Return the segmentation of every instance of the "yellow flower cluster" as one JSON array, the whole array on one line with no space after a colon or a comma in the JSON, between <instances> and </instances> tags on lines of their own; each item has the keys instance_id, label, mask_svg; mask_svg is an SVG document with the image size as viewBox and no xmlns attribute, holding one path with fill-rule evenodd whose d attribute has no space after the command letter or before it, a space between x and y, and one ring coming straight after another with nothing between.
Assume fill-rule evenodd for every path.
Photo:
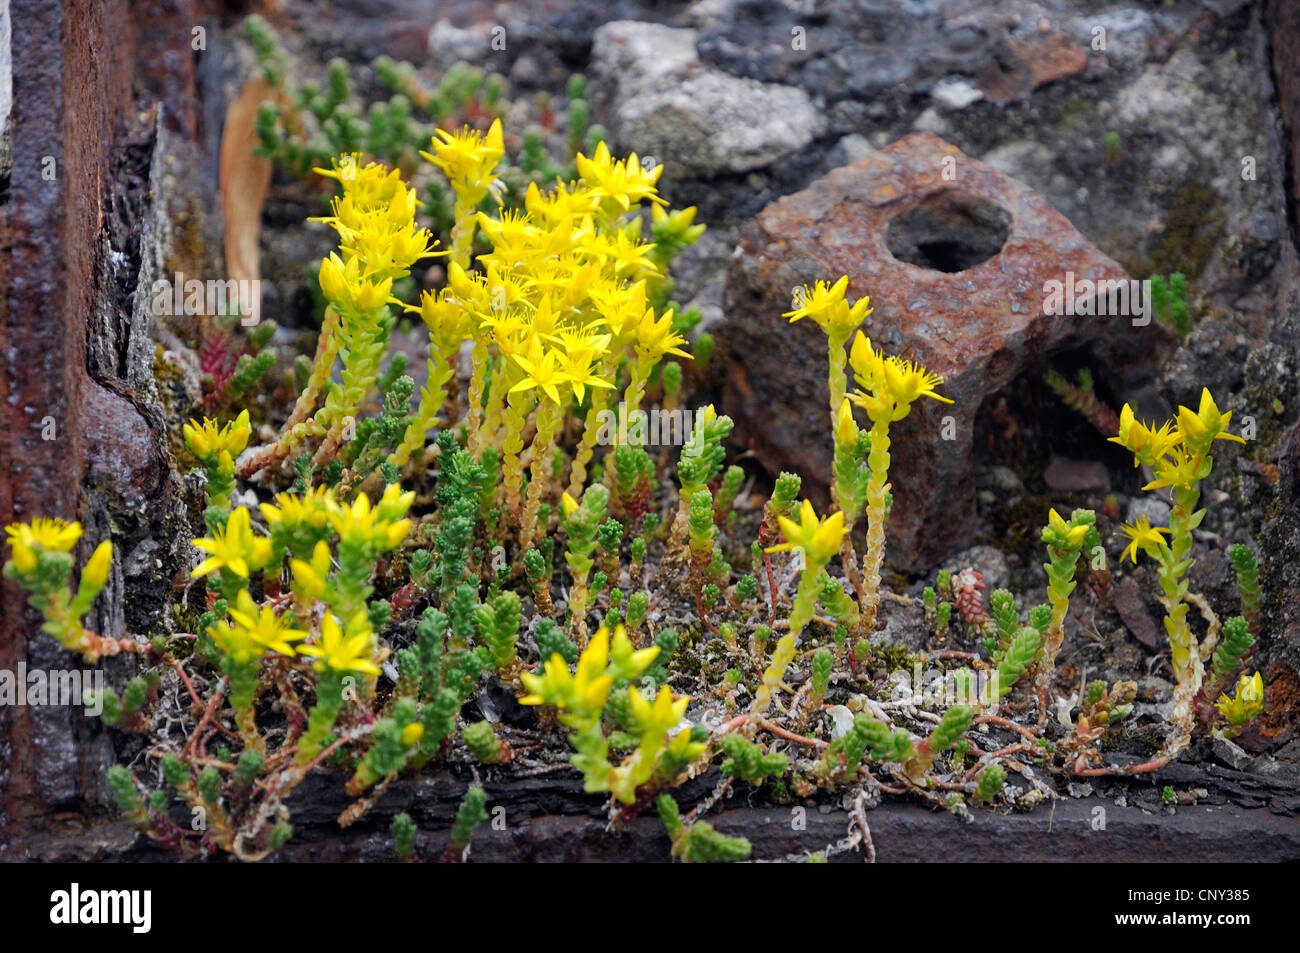
<instances>
[{"instance_id":1,"label":"yellow flower cluster","mask_svg":"<svg viewBox=\"0 0 1300 953\"><path fill-rule=\"evenodd\" d=\"M206 576L221 569L243 578L248 578L253 571L264 568L272 558L272 545L269 539L257 536L252 532L249 510L241 505L233 510L224 527L216 527L211 537L195 539L193 543L196 548L208 553L208 557L192 570L191 577Z\"/></svg>"},{"instance_id":2,"label":"yellow flower cluster","mask_svg":"<svg viewBox=\"0 0 1300 953\"><path fill-rule=\"evenodd\" d=\"M1221 413L1207 388L1203 388L1198 409L1194 411L1184 405L1179 407L1176 417L1157 427L1145 425L1137 420L1130 405L1125 404L1121 412L1119 433L1108 440L1127 448L1134 456L1134 465L1152 466L1156 478L1143 488L1148 490L1166 487L1188 489L1209 474L1212 463L1209 454L1214 440L1229 440L1244 444L1242 437L1226 432L1232 413Z\"/></svg>"},{"instance_id":3,"label":"yellow flower cluster","mask_svg":"<svg viewBox=\"0 0 1300 953\"><path fill-rule=\"evenodd\" d=\"M793 323L806 317L811 319L830 335L838 336L845 340L860 326L865 317L872 313L869 296L864 296L850 306L845 297L848 287L848 276L843 276L831 285L824 281L816 281L813 286L801 288L796 299L796 307L783 315Z\"/></svg>"},{"instance_id":4,"label":"yellow flower cluster","mask_svg":"<svg viewBox=\"0 0 1300 953\"><path fill-rule=\"evenodd\" d=\"M456 133L438 128L431 143L434 153L421 152L421 156L433 163L445 174L456 190L457 197L470 206L477 205L490 193L499 201L503 185L494 172L504 152L502 127L499 119L493 122L485 136L467 128Z\"/></svg>"},{"instance_id":5,"label":"yellow flower cluster","mask_svg":"<svg viewBox=\"0 0 1300 953\"><path fill-rule=\"evenodd\" d=\"M869 338L858 331L850 353L850 363L860 388L848 398L865 410L873 422L889 422L901 420L907 416L913 403L923 395L948 404L954 402L936 392L935 388L943 382L942 378L914 362L895 355L885 356L880 350L873 347Z\"/></svg>"},{"instance_id":6,"label":"yellow flower cluster","mask_svg":"<svg viewBox=\"0 0 1300 953\"><path fill-rule=\"evenodd\" d=\"M79 522L67 522L61 519L39 517L27 523L19 522L8 525L5 529L11 549L14 564L19 571L25 573L33 571L37 565L37 552L68 553L83 533Z\"/></svg>"},{"instance_id":7,"label":"yellow flower cluster","mask_svg":"<svg viewBox=\"0 0 1300 953\"><path fill-rule=\"evenodd\" d=\"M40 610L45 619L43 630L55 638L67 649L81 652L91 662L106 654L115 654L127 646L126 642L101 637L83 628L80 622L106 584L111 568L113 549L111 541L105 540L98 545L81 571L75 595L71 592L70 579L73 566L71 551L83 534L80 523L42 517L26 522L15 522L4 527L12 558L4 567L5 576L16 580L29 594L33 605Z\"/></svg>"},{"instance_id":8,"label":"yellow flower cluster","mask_svg":"<svg viewBox=\"0 0 1300 953\"><path fill-rule=\"evenodd\" d=\"M824 519L818 518L811 503L805 499L801 506L799 523L779 515L778 522L786 542L766 548L768 552L800 549L809 563L823 566L839 553L845 533L844 513L837 511Z\"/></svg>"},{"instance_id":9,"label":"yellow flower cluster","mask_svg":"<svg viewBox=\"0 0 1300 953\"><path fill-rule=\"evenodd\" d=\"M1236 685L1235 698L1222 693L1216 703L1217 708L1229 724L1235 726L1243 725L1262 711L1264 699L1264 688L1261 675L1257 670L1252 676L1241 675Z\"/></svg>"},{"instance_id":10,"label":"yellow flower cluster","mask_svg":"<svg viewBox=\"0 0 1300 953\"><path fill-rule=\"evenodd\" d=\"M307 638L307 633L292 628L285 616L277 617L270 605L259 609L246 589L241 589L238 593L234 605L228 609L230 620L221 620L207 631L223 652L239 665L245 665L262 657L268 650L287 656L295 654L292 643Z\"/></svg>"},{"instance_id":11,"label":"yellow flower cluster","mask_svg":"<svg viewBox=\"0 0 1300 953\"><path fill-rule=\"evenodd\" d=\"M531 183L518 210L486 214L473 209L486 195L497 195L497 165L504 152L499 122L484 134L473 130L441 131L426 156L447 174L456 195L457 221L445 287L424 291L418 304L406 309L421 316L430 334L429 380L414 418L391 462L399 466L421 449L445 402L460 344L472 340L473 375L469 393L469 450L476 455L491 446L502 453L502 511L519 529L523 546L529 545L555 438L569 409L590 401L568 488L574 496L581 492L598 437L600 412L618 386L619 368L626 365L629 413L640 405L651 370L667 355L687 356L671 310L656 310L652 284L662 278L663 250L641 236L641 219L632 214L644 200L655 204L655 228L671 234L678 244L690 244L703 229L692 224L694 209L667 214L655 187L661 168L645 169L635 155L616 161L602 143L592 157L578 156L579 181L557 182L546 191ZM523 434L535 410L534 478L526 507L522 500ZM492 247L471 263L471 240L475 225Z\"/></svg>"},{"instance_id":12,"label":"yellow flower cluster","mask_svg":"<svg viewBox=\"0 0 1300 953\"><path fill-rule=\"evenodd\" d=\"M656 184L663 168L661 164L648 169L642 165L636 153L632 153L623 161L613 160L603 140L598 145L591 160L580 154L575 158L579 175L589 189L592 196L602 203L606 203L622 212L627 212L631 206L646 200L662 205L667 203L657 195Z\"/></svg>"},{"instance_id":13,"label":"yellow flower cluster","mask_svg":"<svg viewBox=\"0 0 1300 953\"><path fill-rule=\"evenodd\" d=\"M292 617L288 612L277 616L270 605L257 608L247 590L240 590L235 605L229 609L229 620L220 620L207 631L223 653L237 665L247 665L261 659L270 651L290 658L297 654L313 658L316 669L379 675L381 670L372 660L374 634L364 612L357 612L342 629L333 614L326 613L321 621L319 638L315 642L298 644L309 637L308 633L292 628Z\"/></svg>"},{"instance_id":14,"label":"yellow flower cluster","mask_svg":"<svg viewBox=\"0 0 1300 953\"><path fill-rule=\"evenodd\" d=\"M329 527L331 514L338 509L331 490L324 486L317 486L302 494L284 493L277 494L275 504L263 503L258 507L273 533L277 530L287 533L307 532L314 535L323 532Z\"/></svg>"},{"instance_id":15,"label":"yellow flower cluster","mask_svg":"<svg viewBox=\"0 0 1300 953\"><path fill-rule=\"evenodd\" d=\"M317 535L330 528L344 541L368 547L379 553L395 548L404 540L411 527L411 521L405 515L414 499L414 491L402 491L399 484L389 484L377 505L372 507L366 494L360 493L351 504L339 503L328 488L317 487L304 494L280 493L275 504L261 504L261 510L273 534L283 533L292 541L301 539L300 530ZM224 527L218 527L211 538L195 539L194 546L210 555L191 572L192 577L206 576L218 570L225 569L242 578L248 578L251 572L265 568L273 560L276 550L271 539L252 533L249 510L242 506L234 509Z\"/></svg>"},{"instance_id":16,"label":"yellow flower cluster","mask_svg":"<svg viewBox=\"0 0 1300 953\"><path fill-rule=\"evenodd\" d=\"M379 502L372 508L368 498L364 493L359 493L351 504L336 503L331 496L325 496L323 502L327 510L330 523L344 545L351 543L369 547L378 552L394 549L404 540L411 527L411 521L405 515L414 499L414 491L402 491L400 484L389 484Z\"/></svg>"},{"instance_id":17,"label":"yellow flower cluster","mask_svg":"<svg viewBox=\"0 0 1300 953\"><path fill-rule=\"evenodd\" d=\"M1121 531L1131 540L1120 555L1121 563L1126 557L1136 564L1138 550L1152 557L1166 543L1165 539L1171 532L1163 527L1151 527L1147 514L1143 514L1132 523L1121 526Z\"/></svg>"},{"instance_id":18,"label":"yellow flower cluster","mask_svg":"<svg viewBox=\"0 0 1300 953\"><path fill-rule=\"evenodd\" d=\"M704 751L705 745L691 741L690 731L679 731L669 742L667 734L680 724L690 699L686 697L675 699L668 686L662 686L652 702L633 687L628 688L628 705L641 737L633 753L616 766L607 760L608 746L601 728L602 713L615 681L639 678L659 654L659 647L635 650L623 626L619 625L611 638L608 627L602 627L583 650L573 675L559 653L545 663L542 674L525 673L520 676L530 693L519 700L522 705L547 705L558 710L560 721L577 732L571 738L576 750L571 761L584 773L586 791L610 791L617 800L632 804L638 787L649 781L666 752L679 764L688 763Z\"/></svg>"},{"instance_id":19,"label":"yellow flower cluster","mask_svg":"<svg viewBox=\"0 0 1300 953\"><path fill-rule=\"evenodd\" d=\"M201 463L218 460L233 473L233 461L246 447L252 431L248 411L243 410L234 421L223 426L206 417L201 424L193 419L182 428L183 438L188 448Z\"/></svg>"},{"instance_id":20,"label":"yellow flower cluster","mask_svg":"<svg viewBox=\"0 0 1300 953\"><path fill-rule=\"evenodd\" d=\"M299 646L299 653L316 658L315 666L319 672L328 668L338 672L354 671L373 676L379 675L381 670L372 660L374 634L364 610L353 614L342 628L332 614L327 614L322 621L319 641Z\"/></svg>"},{"instance_id":21,"label":"yellow flower cluster","mask_svg":"<svg viewBox=\"0 0 1300 953\"><path fill-rule=\"evenodd\" d=\"M1244 444L1243 438L1227 432L1232 413L1221 413L1208 389L1203 388L1197 411L1181 405L1175 417L1157 427L1139 422L1129 404L1122 408L1118 435L1108 439L1128 449L1134 455L1134 466L1144 465L1153 468L1155 478L1144 486L1145 491L1169 487L1179 494L1193 494L1198 483L1210 474L1213 462L1210 453L1214 440L1229 440ZM1154 557L1167 550L1168 529L1151 526L1144 516L1120 529L1131 540L1120 558L1129 557L1135 562L1138 551ZM1189 511L1183 518L1193 518Z\"/></svg>"},{"instance_id":22,"label":"yellow flower cluster","mask_svg":"<svg viewBox=\"0 0 1300 953\"><path fill-rule=\"evenodd\" d=\"M67 522L61 519L40 517L25 523L21 522L10 524L5 529L11 549L13 565L20 574L34 573L38 566L40 553L69 553L83 533L79 522ZM111 565L113 547L111 541L105 539L97 546L82 571L81 586L96 594L104 587Z\"/></svg>"},{"instance_id":23,"label":"yellow flower cluster","mask_svg":"<svg viewBox=\"0 0 1300 953\"><path fill-rule=\"evenodd\" d=\"M520 676L530 693L518 700L525 705L547 705L568 713L570 720L560 719L576 727L577 721L601 713L615 679L631 680L639 677L653 662L661 650L656 646L638 650L634 648L623 625L619 625L613 634L604 626L592 638L578 660L575 674L571 674L562 656L555 654L545 663L542 675L525 673Z\"/></svg>"},{"instance_id":24,"label":"yellow flower cluster","mask_svg":"<svg viewBox=\"0 0 1300 953\"><path fill-rule=\"evenodd\" d=\"M248 410L243 410L234 421L223 426L206 417L201 424L193 419L183 427L182 434L187 447L203 467L207 480L206 493L209 507L225 510L229 505L229 498L234 488L235 460L246 447L251 433Z\"/></svg>"},{"instance_id":25,"label":"yellow flower cluster","mask_svg":"<svg viewBox=\"0 0 1300 953\"><path fill-rule=\"evenodd\" d=\"M1044 540L1057 547L1063 549L1078 550L1091 529L1091 524L1083 522L1068 521L1053 508L1049 508L1049 521L1044 533Z\"/></svg>"},{"instance_id":26,"label":"yellow flower cluster","mask_svg":"<svg viewBox=\"0 0 1300 953\"><path fill-rule=\"evenodd\" d=\"M338 281L342 279L346 290L359 305L365 300L361 310L371 311L385 303L389 295L375 302L376 288L408 274L411 265L433 253L434 239L429 231L416 225L415 214L418 204L414 190L407 187L398 170L390 170L378 162L364 163L360 155L348 155L337 161L332 169L316 169L322 176L338 179L343 194L333 200L331 216L314 219L331 225L338 234L342 258L332 254L322 264L321 287L336 304L339 300L330 292L339 290Z\"/></svg>"},{"instance_id":27,"label":"yellow flower cluster","mask_svg":"<svg viewBox=\"0 0 1300 953\"><path fill-rule=\"evenodd\" d=\"M248 665L271 651L287 656L300 654L316 658L317 668L379 674L372 660L375 634L364 610L365 585L376 557L399 546L412 528L407 515L415 494L391 483L374 506L363 492L350 504L339 503L328 488L317 488L303 494L279 493L274 504L260 504L271 534L270 538L254 534L248 508L234 508L224 526L217 527L210 538L196 539L194 545L209 555L191 573L196 577L222 571L224 581L234 581L228 620L221 620L207 630L221 650L238 665ZM270 605L256 607L245 582L254 572L278 565L288 550L297 610L306 615L316 600L342 615L343 626L330 610L325 612L315 642L294 646L310 635L291 626L291 615L276 616ZM337 537L341 558L338 578L333 584L330 537Z\"/></svg>"},{"instance_id":28,"label":"yellow flower cluster","mask_svg":"<svg viewBox=\"0 0 1300 953\"><path fill-rule=\"evenodd\" d=\"M238 475L247 478L266 465L282 461L310 438L322 438L315 454L318 465L328 460L339 446L346 421L353 419L375 386L387 348L393 282L409 274L412 264L435 253L432 234L414 221L418 204L414 189L408 189L399 172L353 154L336 159L332 168L314 170L339 182L342 194L333 200L330 216L314 219L332 225L339 237L339 251L323 258L317 277L328 302L311 371L281 438L256 452L242 465ZM338 357L342 356L341 386L328 387Z\"/></svg>"},{"instance_id":29,"label":"yellow flower cluster","mask_svg":"<svg viewBox=\"0 0 1300 953\"><path fill-rule=\"evenodd\" d=\"M511 392L534 391L559 405L584 398L586 387L609 389L620 353L654 362L669 353L683 355L683 339L672 331L672 312L656 315L646 298L645 279L660 273L648 258L654 244L639 241L639 224L603 218L599 192L583 184L559 183L549 195L530 185L522 212L495 219L479 214L479 225L494 249L478 258L483 270L475 275L452 265L447 288L439 295L426 291L420 314L436 313L438 303L455 302L469 315L469 326L459 325L505 358Z\"/></svg>"}]
</instances>

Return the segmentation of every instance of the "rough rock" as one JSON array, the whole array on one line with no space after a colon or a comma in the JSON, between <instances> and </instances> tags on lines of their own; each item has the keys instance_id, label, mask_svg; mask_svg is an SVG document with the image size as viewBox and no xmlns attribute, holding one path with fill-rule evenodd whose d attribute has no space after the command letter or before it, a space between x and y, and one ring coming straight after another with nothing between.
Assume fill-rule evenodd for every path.
<instances>
[{"instance_id":1,"label":"rough rock","mask_svg":"<svg viewBox=\"0 0 1300 953\"><path fill-rule=\"evenodd\" d=\"M1144 598L1141 585L1133 576L1123 578L1115 587L1112 596L1112 604L1129 631L1147 650L1156 651L1161 647L1162 637L1156 622Z\"/></svg>"},{"instance_id":2,"label":"rough rock","mask_svg":"<svg viewBox=\"0 0 1300 953\"><path fill-rule=\"evenodd\" d=\"M767 166L806 147L826 126L806 92L793 87L741 78L702 65L695 53L696 31L633 21L615 21L595 30L592 75L612 91L597 102L598 114L619 146L662 161L669 176L705 177L722 173L740 173Z\"/></svg>"},{"instance_id":3,"label":"rough rock","mask_svg":"<svg viewBox=\"0 0 1300 953\"><path fill-rule=\"evenodd\" d=\"M1044 84L1085 71L1091 34L1065 19L1042 30L1042 6L1017 0L973 4L965 0L832 0L814 10L796 3L776 4L755 0L714 0L696 5L691 18L701 29L700 48L706 60L736 74L795 83L831 101L848 97L866 99L928 91L953 76L970 77L990 99L1023 99ZM798 35L804 43L791 42Z\"/></svg>"},{"instance_id":4,"label":"rough rock","mask_svg":"<svg viewBox=\"0 0 1300 953\"><path fill-rule=\"evenodd\" d=\"M1270 0L1265 6L1274 65L1274 76L1278 85L1278 104L1288 131L1286 146L1290 169L1300 168L1300 8L1286 0ZM1294 227L1300 231L1300 179L1293 175L1289 177L1292 221Z\"/></svg>"},{"instance_id":5,"label":"rough rock","mask_svg":"<svg viewBox=\"0 0 1300 953\"><path fill-rule=\"evenodd\" d=\"M889 528L889 561L908 569L933 565L969 540L974 503L972 431L983 401L1054 354L1084 352L1093 366L1113 369L1121 386L1141 380L1171 343L1168 334L1154 323L1137 327L1129 316L1089 317L1047 313L1046 281L1126 280L1122 268L1087 243L1062 216L1031 190L930 135L918 133L820 179L804 191L775 202L745 228L729 270L724 300L731 372L722 403L766 468L801 471L813 496L827 485L829 472L825 338L808 322L790 325L782 317L797 286L848 275L851 297L873 295L873 311L862 327L878 347L919 361L946 379L941 391L956 403L919 402L908 419L893 426L893 512Z\"/></svg>"},{"instance_id":6,"label":"rough rock","mask_svg":"<svg viewBox=\"0 0 1300 953\"><path fill-rule=\"evenodd\" d=\"M999 550L991 546L982 545L973 547L958 554L949 562L948 568L955 572L973 568L983 576L986 596L995 590L1007 587L1011 579L1006 556Z\"/></svg>"},{"instance_id":7,"label":"rough rock","mask_svg":"<svg viewBox=\"0 0 1300 953\"><path fill-rule=\"evenodd\" d=\"M1300 670L1300 422L1296 422L1280 442L1282 449L1278 465L1279 476L1276 502L1264 511L1267 515L1260 528L1261 577L1264 593L1262 650L1270 657L1282 663L1293 672Z\"/></svg>"},{"instance_id":8,"label":"rough rock","mask_svg":"<svg viewBox=\"0 0 1300 953\"><path fill-rule=\"evenodd\" d=\"M1109 473L1105 464L1098 461L1084 460L1074 460L1060 456L1054 456L1042 473L1045 484L1052 490L1066 492L1108 491L1110 487Z\"/></svg>"},{"instance_id":9,"label":"rough rock","mask_svg":"<svg viewBox=\"0 0 1300 953\"><path fill-rule=\"evenodd\" d=\"M433 62L441 68L459 62L481 63L491 52L491 22L478 22L462 28L445 19L441 19L430 28L428 35L429 54Z\"/></svg>"},{"instance_id":10,"label":"rough rock","mask_svg":"<svg viewBox=\"0 0 1300 953\"><path fill-rule=\"evenodd\" d=\"M1144 494L1129 500L1126 510L1126 522L1133 522L1144 516L1152 526L1167 526L1171 511L1170 505L1166 502L1153 495Z\"/></svg>"}]
</instances>

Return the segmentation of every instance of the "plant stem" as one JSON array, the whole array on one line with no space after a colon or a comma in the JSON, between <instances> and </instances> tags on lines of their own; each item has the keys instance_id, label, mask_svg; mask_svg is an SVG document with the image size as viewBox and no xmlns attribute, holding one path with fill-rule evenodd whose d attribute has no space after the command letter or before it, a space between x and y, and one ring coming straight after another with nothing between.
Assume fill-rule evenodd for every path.
<instances>
[{"instance_id":1,"label":"plant stem","mask_svg":"<svg viewBox=\"0 0 1300 953\"><path fill-rule=\"evenodd\" d=\"M871 475L867 490L867 548L862 565L862 611L858 631L858 637L869 638L874 629L880 600L879 590L883 560L885 529L887 517L888 472L890 464L888 421L873 421L871 433L871 451L868 459Z\"/></svg>"},{"instance_id":2,"label":"plant stem","mask_svg":"<svg viewBox=\"0 0 1300 953\"><path fill-rule=\"evenodd\" d=\"M556 432L562 420L563 411L559 404L544 398L539 405L537 415L537 430L532 445L532 458L530 464L530 480L520 528L520 546L523 553L531 547L536 534L538 510L548 483L549 455Z\"/></svg>"}]
</instances>

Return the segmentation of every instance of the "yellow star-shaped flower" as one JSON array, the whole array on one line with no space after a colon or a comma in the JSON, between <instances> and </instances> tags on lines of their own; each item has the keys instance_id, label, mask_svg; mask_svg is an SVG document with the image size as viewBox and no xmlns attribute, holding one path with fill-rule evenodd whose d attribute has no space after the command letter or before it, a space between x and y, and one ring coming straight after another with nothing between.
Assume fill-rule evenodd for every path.
<instances>
[{"instance_id":1,"label":"yellow star-shaped flower","mask_svg":"<svg viewBox=\"0 0 1300 953\"><path fill-rule=\"evenodd\" d=\"M784 517L777 517L785 542L768 548L767 552L801 549L810 565L825 565L840 549L845 532L843 512L838 511L823 520L818 518L811 503L804 499L800 512L800 523Z\"/></svg>"},{"instance_id":2,"label":"yellow star-shaped flower","mask_svg":"<svg viewBox=\"0 0 1300 953\"><path fill-rule=\"evenodd\" d=\"M307 633L290 627L290 617L277 616L271 606L264 606L259 610L245 588L238 592L235 605L229 609L229 614L238 629L242 629L253 644L265 650L274 651L286 656L293 656L294 649L291 643L307 638Z\"/></svg>"},{"instance_id":3,"label":"yellow star-shaped flower","mask_svg":"<svg viewBox=\"0 0 1300 953\"><path fill-rule=\"evenodd\" d=\"M220 569L227 569L239 577L247 578L252 570L262 568L271 557L271 543L267 539L254 536L251 529L249 511L241 506L232 511L224 528L215 529L213 537L193 540L194 547L209 553L209 557L199 564L191 573L192 577L204 576Z\"/></svg>"},{"instance_id":4,"label":"yellow star-shaped flower","mask_svg":"<svg viewBox=\"0 0 1300 953\"><path fill-rule=\"evenodd\" d=\"M315 666L319 672L328 668L339 672L352 671L378 676L382 670L371 660L373 635L365 611L359 611L348 622L345 629L341 628L333 615L327 613L321 623L320 637L317 642L299 646L298 652L316 658Z\"/></svg>"},{"instance_id":5,"label":"yellow star-shaped flower","mask_svg":"<svg viewBox=\"0 0 1300 953\"><path fill-rule=\"evenodd\" d=\"M1151 555L1166 543L1164 537L1170 535L1170 530L1162 527L1152 527L1147 516L1143 514L1132 523L1123 525L1120 530L1131 540L1120 556L1122 562L1126 557L1136 564L1138 550Z\"/></svg>"},{"instance_id":6,"label":"yellow star-shaped flower","mask_svg":"<svg viewBox=\"0 0 1300 953\"><path fill-rule=\"evenodd\" d=\"M557 353L553 350L539 346L528 358L520 354L512 355L514 359L525 372L525 376L510 389L511 393L536 389L540 390L557 405L563 403L559 387L568 380L559 366Z\"/></svg>"},{"instance_id":7,"label":"yellow star-shaped flower","mask_svg":"<svg viewBox=\"0 0 1300 953\"><path fill-rule=\"evenodd\" d=\"M212 419L204 418L202 424L192 419L182 429L182 435L187 446L198 460L205 462L225 451L235 458L245 449L251 433L251 427L248 410L244 409L235 420L222 426Z\"/></svg>"},{"instance_id":8,"label":"yellow star-shaped flower","mask_svg":"<svg viewBox=\"0 0 1300 953\"><path fill-rule=\"evenodd\" d=\"M1214 439L1225 439L1244 444L1244 439L1226 431L1232 415L1232 411L1221 414L1208 388L1203 388L1197 412L1185 406L1180 406L1177 415L1177 426L1178 432L1189 446L1206 451Z\"/></svg>"},{"instance_id":9,"label":"yellow star-shaped flower","mask_svg":"<svg viewBox=\"0 0 1300 953\"><path fill-rule=\"evenodd\" d=\"M65 553L70 551L82 534L82 528L79 522L70 522L57 518L38 517L26 523L14 523L6 526L6 532L12 545L20 544L29 549Z\"/></svg>"}]
</instances>

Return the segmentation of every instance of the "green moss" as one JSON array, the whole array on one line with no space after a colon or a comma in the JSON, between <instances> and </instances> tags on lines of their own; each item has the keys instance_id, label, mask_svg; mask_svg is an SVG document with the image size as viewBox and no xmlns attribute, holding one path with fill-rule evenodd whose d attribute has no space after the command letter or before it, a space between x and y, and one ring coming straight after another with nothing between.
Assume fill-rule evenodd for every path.
<instances>
[{"instance_id":1,"label":"green moss","mask_svg":"<svg viewBox=\"0 0 1300 953\"><path fill-rule=\"evenodd\" d=\"M1226 225L1222 196L1202 181L1194 180L1180 185L1173 193L1163 218L1164 228L1153 235L1145 255L1135 255L1119 258L1130 275L1143 276L1181 272L1193 280L1201 274L1223 235Z\"/></svg>"},{"instance_id":2,"label":"green moss","mask_svg":"<svg viewBox=\"0 0 1300 953\"><path fill-rule=\"evenodd\" d=\"M905 646L899 645L873 645L872 654L878 671L882 670L886 673L897 671L911 671L915 663L919 661L924 669L927 663L924 657L914 653Z\"/></svg>"},{"instance_id":3,"label":"green moss","mask_svg":"<svg viewBox=\"0 0 1300 953\"><path fill-rule=\"evenodd\" d=\"M1013 506L993 509L989 514L992 525L992 537L998 541L997 546L1005 555L1018 555L1023 565L1037 565L1043 557L1041 537L1045 516L1050 508L1055 507L1064 512L1071 508L1085 505L1085 499L1068 494L1058 494L1047 493L1039 495L1026 494Z\"/></svg>"},{"instance_id":4,"label":"green moss","mask_svg":"<svg viewBox=\"0 0 1300 953\"><path fill-rule=\"evenodd\" d=\"M1091 127L1096 121L1096 110L1095 103L1087 97L1081 96L1074 96L1060 104L1054 115L1046 117L1048 122L1062 128L1075 128L1080 129Z\"/></svg>"}]
</instances>

